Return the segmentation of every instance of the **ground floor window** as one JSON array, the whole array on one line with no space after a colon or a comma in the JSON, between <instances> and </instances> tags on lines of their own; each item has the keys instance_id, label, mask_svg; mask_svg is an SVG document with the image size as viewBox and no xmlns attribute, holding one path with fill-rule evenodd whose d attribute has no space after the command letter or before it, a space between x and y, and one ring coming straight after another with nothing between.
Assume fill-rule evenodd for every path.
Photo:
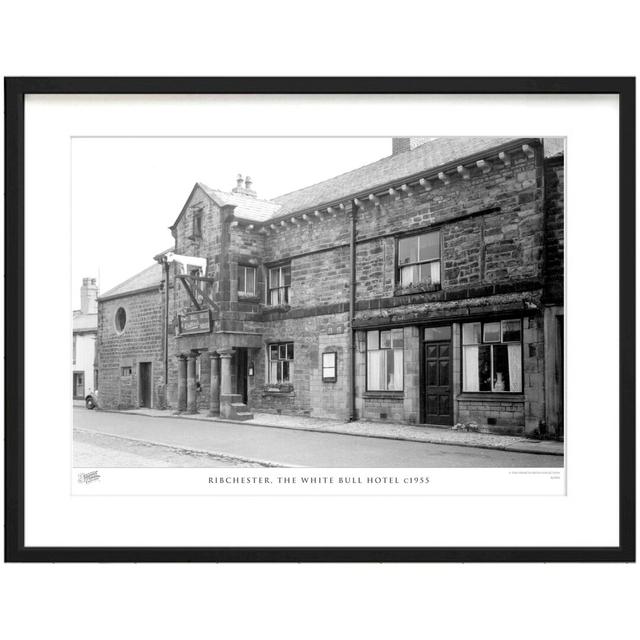
<instances>
[{"instance_id":1,"label":"ground floor window","mask_svg":"<svg viewBox=\"0 0 640 640\"><path fill-rule=\"evenodd\" d=\"M403 391L403 329L367 331L367 391Z\"/></svg>"},{"instance_id":2,"label":"ground floor window","mask_svg":"<svg viewBox=\"0 0 640 640\"><path fill-rule=\"evenodd\" d=\"M270 344L268 349L269 363L269 383L293 383L294 361L294 345L292 341L287 343L282 343Z\"/></svg>"},{"instance_id":3,"label":"ground floor window","mask_svg":"<svg viewBox=\"0 0 640 640\"><path fill-rule=\"evenodd\" d=\"M323 382L336 382L337 378L336 369L337 371L337 356L336 352L327 352L322 354L322 378Z\"/></svg>"},{"instance_id":4,"label":"ground floor window","mask_svg":"<svg viewBox=\"0 0 640 640\"><path fill-rule=\"evenodd\" d=\"M499 321L463 323L462 328L462 351L463 391L498 392L522 392L522 324L519 318Z\"/></svg>"}]
</instances>

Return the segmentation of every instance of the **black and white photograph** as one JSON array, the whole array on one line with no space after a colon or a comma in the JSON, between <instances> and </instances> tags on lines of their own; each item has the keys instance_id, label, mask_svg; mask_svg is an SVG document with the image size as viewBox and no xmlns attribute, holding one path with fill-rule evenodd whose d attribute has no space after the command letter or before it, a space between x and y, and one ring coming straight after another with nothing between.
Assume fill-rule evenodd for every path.
<instances>
[{"instance_id":1,"label":"black and white photograph","mask_svg":"<svg viewBox=\"0 0 640 640\"><path fill-rule=\"evenodd\" d=\"M399 137L74 137L71 142L71 197L73 344L70 366L73 409L73 465L82 484L95 481L100 469L149 467L362 469L513 468L563 469L565 457L565 387L564 258L566 141L563 137L428 136Z\"/></svg>"}]
</instances>

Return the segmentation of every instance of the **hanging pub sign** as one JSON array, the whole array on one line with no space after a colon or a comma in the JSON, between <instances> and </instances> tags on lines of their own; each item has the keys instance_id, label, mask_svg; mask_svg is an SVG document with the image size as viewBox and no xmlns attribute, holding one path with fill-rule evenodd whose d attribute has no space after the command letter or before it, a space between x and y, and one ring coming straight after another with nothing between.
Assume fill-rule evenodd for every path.
<instances>
[{"instance_id":1,"label":"hanging pub sign","mask_svg":"<svg viewBox=\"0 0 640 640\"><path fill-rule=\"evenodd\" d=\"M184 314L178 316L179 330L180 335L190 334L207 333L212 332L210 310L203 310Z\"/></svg>"}]
</instances>

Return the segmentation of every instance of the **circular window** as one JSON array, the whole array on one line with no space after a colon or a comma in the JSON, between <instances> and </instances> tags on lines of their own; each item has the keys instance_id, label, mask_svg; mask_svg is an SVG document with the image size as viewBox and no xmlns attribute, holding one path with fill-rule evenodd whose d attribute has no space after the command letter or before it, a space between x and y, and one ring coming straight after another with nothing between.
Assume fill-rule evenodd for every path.
<instances>
[{"instance_id":1,"label":"circular window","mask_svg":"<svg viewBox=\"0 0 640 640\"><path fill-rule=\"evenodd\" d=\"M125 329L127 318L125 309L121 307L117 309L115 316L115 328L118 333L122 333Z\"/></svg>"}]
</instances>

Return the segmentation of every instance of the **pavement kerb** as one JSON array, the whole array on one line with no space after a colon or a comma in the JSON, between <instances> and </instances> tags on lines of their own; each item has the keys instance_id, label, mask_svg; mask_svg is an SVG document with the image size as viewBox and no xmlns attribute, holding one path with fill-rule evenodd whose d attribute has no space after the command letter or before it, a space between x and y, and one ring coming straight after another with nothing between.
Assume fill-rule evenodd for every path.
<instances>
[{"instance_id":1,"label":"pavement kerb","mask_svg":"<svg viewBox=\"0 0 640 640\"><path fill-rule=\"evenodd\" d=\"M423 443L495 450L536 455L549 455L564 456L564 449L562 452L538 450L533 450L515 445L492 445L480 443L456 442L446 442L427 438L413 438L396 435L357 433L318 428L312 428L301 426L272 425L263 423L252 422L246 426L254 426L270 428L303 431L341 435ZM228 424L245 424L245 423L210 417L184 417L170 413L166 415L152 415L144 413L134 413L127 410L99 409L103 412L142 416L152 418L161 418L166 419L170 418L190 421L213 422Z\"/></svg>"},{"instance_id":2,"label":"pavement kerb","mask_svg":"<svg viewBox=\"0 0 640 640\"><path fill-rule=\"evenodd\" d=\"M74 431L90 434L98 434L123 440L134 442L140 444L150 445L169 449L175 452L183 452L245 462L251 463L273 468L273 467L282 468L297 467L300 465L284 465L280 463L226 453L189 447L185 447L176 445L115 434L104 431L99 431L77 427L74 427ZM121 413L117 411L108 411L114 413Z\"/></svg>"}]
</instances>

